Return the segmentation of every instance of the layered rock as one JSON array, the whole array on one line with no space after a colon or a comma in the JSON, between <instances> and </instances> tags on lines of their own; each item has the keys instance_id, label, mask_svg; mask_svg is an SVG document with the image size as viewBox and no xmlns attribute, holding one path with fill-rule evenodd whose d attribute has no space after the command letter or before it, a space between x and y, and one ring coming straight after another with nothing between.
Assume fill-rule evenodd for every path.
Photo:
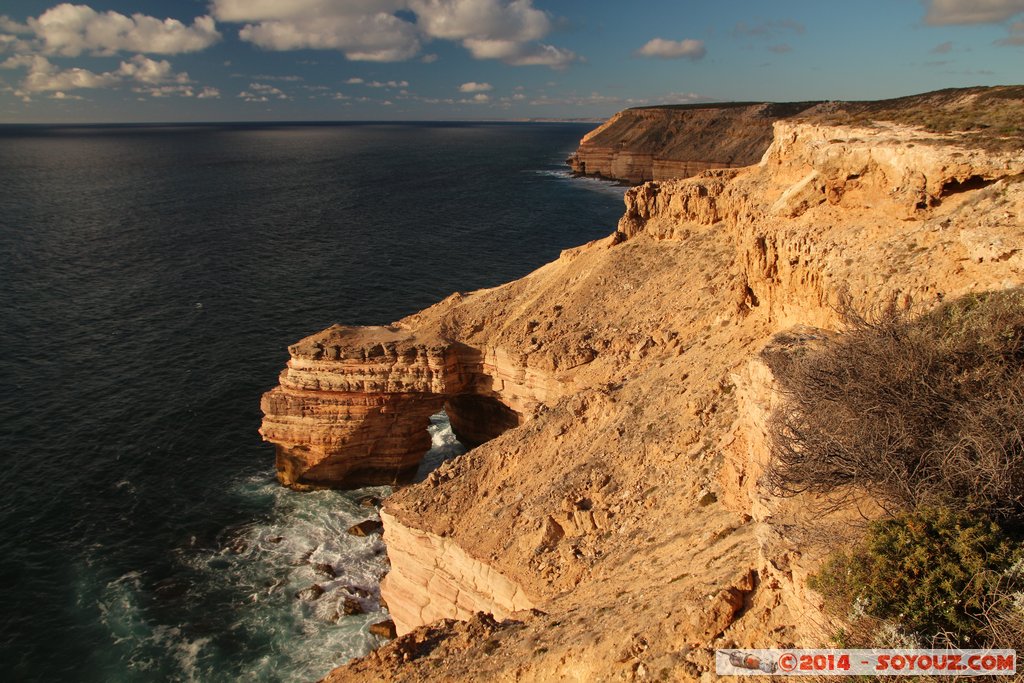
<instances>
[{"instance_id":1,"label":"layered rock","mask_svg":"<svg viewBox=\"0 0 1024 683\"><path fill-rule=\"evenodd\" d=\"M578 149L568 160L573 172L638 184L646 181L689 177L706 170L747 166L758 161L771 142L773 122L807 109L815 103L711 103L707 104L648 107L629 109L617 114L582 139Z\"/></svg>"},{"instance_id":2,"label":"layered rock","mask_svg":"<svg viewBox=\"0 0 1024 683\"><path fill-rule=\"evenodd\" d=\"M386 528L385 540L392 568L381 584L381 594L388 606L400 636L422 625L444 618L468 619L477 612L489 613L501 621L516 611L532 609L534 605L522 588L489 565L474 558L452 540L429 532L406 526L383 510L381 516Z\"/></svg>"},{"instance_id":3,"label":"layered rock","mask_svg":"<svg viewBox=\"0 0 1024 683\"><path fill-rule=\"evenodd\" d=\"M613 236L566 252L555 262L502 287L456 296L385 329L409 341L396 342L395 359L366 369L361 350L352 360L371 380L367 394L446 401L481 445L447 464L422 483L399 490L385 502L385 530L393 576L384 581L389 607L409 634L334 675L336 680L522 680L711 679L715 647L823 646L833 631L805 581L823 552L796 531L829 521L814 498L773 499L757 484L768 454L765 423L774 401L772 374L759 355L767 347L793 351L840 326L836 304L845 295L863 310L892 300L921 310L966 293L1024 285L1024 162L1019 151L978 147L970 139L887 124L845 126L795 120L776 123L776 138L759 163L742 169L707 171L688 179L651 183L627 192L626 213ZM320 384L288 375L288 409L267 416L272 430L291 450L326 441L358 393L342 380L348 366L322 365ZM372 349L355 330L332 359L292 349L297 374L309 363L341 363L342 348ZM467 618L474 609L511 617L504 622L475 615L464 625L431 618Z\"/></svg>"},{"instance_id":4,"label":"layered rock","mask_svg":"<svg viewBox=\"0 0 1024 683\"><path fill-rule=\"evenodd\" d=\"M445 408L457 436L470 447L481 444L516 426L545 401L569 389L555 376L559 360L545 354L540 364L527 361L527 355L490 344L471 345L457 340L473 336L448 330L434 320L417 327L415 317L390 326L358 327L336 325L290 346L290 358L275 388L263 395L261 436L276 446L276 466L280 483L296 489L356 487L409 482L431 444L427 430L430 416ZM446 305L455 305L456 295Z\"/></svg>"},{"instance_id":5,"label":"layered rock","mask_svg":"<svg viewBox=\"0 0 1024 683\"><path fill-rule=\"evenodd\" d=\"M406 481L413 475L431 442L426 429L431 415L442 409L447 396L459 393L469 381L461 363L458 348L439 339L394 327L353 328L337 325L290 346L291 357L277 387L264 395L261 405L265 415L260 432L264 439L276 444L278 480L293 488L362 486Z\"/></svg>"}]
</instances>

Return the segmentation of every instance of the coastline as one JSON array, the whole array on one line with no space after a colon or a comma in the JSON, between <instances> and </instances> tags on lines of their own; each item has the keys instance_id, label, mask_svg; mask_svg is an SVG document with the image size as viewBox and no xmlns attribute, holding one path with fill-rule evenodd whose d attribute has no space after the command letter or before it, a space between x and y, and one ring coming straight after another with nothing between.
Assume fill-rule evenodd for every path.
<instances>
[{"instance_id":1,"label":"coastline","mask_svg":"<svg viewBox=\"0 0 1024 683\"><path fill-rule=\"evenodd\" d=\"M1020 254L998 246L1019 232L1020 224L996 218L991 208L1024 206L1024 194L1013 178L1024 169L1012 151L981 149L966 139L896 123L850 126L808 118L774 122L774 140L755 166L702 171L691 178L648 183L626 192L626 211L613 235L573 249L519 281L459 295L394 323L412 349L429 347L449 360L416 365L423 352L383 349L410 360L399 372L391 361L366 365L374 340L352 327L345 338L313 335L292 356L322 386L365 373L365 395L429 395L446 402L459 395L495 401L516 415L516 424L493 422L494 437L445 465L420 485L402 488L385 502L385 538L427 537L422 554L399 553L391 567L408 581L389 598L409 634L334 673L326 680L375 680L386 670L397 680L463 680L515 671L523 681L582 675L599 678L654 670L694 681L713 664L712 650L723 643L819 643L827 618L805 580L822 558L786 535L791 525L805 522L813 499L774 499L756 486L767 456L765 421L772 405L772 373L759 358L763 349L835 330L837 300L847 290L859 307L887 297L926 309L963 294L1020 285ZM336 361L309 354L310 345L338 347ZM509 591L527 596L528 604L498 607ZM336 436L327 457L344 457L345 436ZM343 365L349 353L363 364L355 375ZM503 621L470 613L481 608L510 618ZM469 411L483 428L492 413ZM314 420L302 427L312 433L323 426ZM820 523L842 523L843 512Z\"/></svg>"}]
</instances>

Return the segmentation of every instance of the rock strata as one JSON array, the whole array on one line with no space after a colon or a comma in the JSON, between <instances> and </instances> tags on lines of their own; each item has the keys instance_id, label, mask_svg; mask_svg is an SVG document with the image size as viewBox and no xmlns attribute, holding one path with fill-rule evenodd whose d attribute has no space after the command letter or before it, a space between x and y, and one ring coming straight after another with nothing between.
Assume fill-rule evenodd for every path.
<instances>
[{"instance_id":1,"label":"rock strata","mask_svg":"<svg viewBox=\"0 0 1024 683\"><path fill-rule=\"evenodd\" d=\"M386 327L351 327L336 325L290 347L291 358L280 377L279 385L264 395L261 404L264 414L260 434L276 445L277 478L285 485L299 490L315 488L355 488L370 485L409 482L431 444L427 429L431 415L445 408L457 436L469 446L479 445L516 426L550 395L565 390L551 374L557 361L546 353L547 364L522 363L524 357L497 346L471 346L435 320L419 329L411 319Z\"/></svg>"},{"instance_id":2,"label":"rock strata","mask_svg":"<svg viewBox=\"0 0 1024 683\"><path fill-rule=\"evenodd\" d=\"M756 163L772 141L772 122L805 111L816 103L716 103L632 108L616 114L603 125L586 135L568 162L573 172L636 184L647 181L690 177L708 169L741 167Z\"/></svg>"},{"instance_id":3,"label":"rock strata","mask_svg":"<svg viewBox=\"0 0 1024 683\"><path fill-rule=\"evenodd\" d=\"M466 619L478 612L490 613L500 620L514 612L533 608L534 604L522 588L489 565L474 558L449 539L429 532L405 526L395 518L382 511L387 530L385 538L393 568L381 583L381 595L386 602L399 635L404 635L418 626L446 617Z\"/></svg>"}]
</instances>

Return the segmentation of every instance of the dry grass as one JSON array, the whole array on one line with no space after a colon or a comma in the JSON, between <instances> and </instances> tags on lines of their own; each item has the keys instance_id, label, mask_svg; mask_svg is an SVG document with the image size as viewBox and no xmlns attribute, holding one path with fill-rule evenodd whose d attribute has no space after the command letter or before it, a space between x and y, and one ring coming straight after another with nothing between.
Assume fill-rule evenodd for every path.
<instances>
[{"instance_id":1,"label":"dry grass","mask_svg":"<svg viewBox=\"0 0 1024 683\"><path fill-rule=\"evenodd\" d=\"M823 123L866 126L883 121L919 127L934 133L958 134L950 141L994 151L1010 151L1024 149L1024 86L997 86L954 89L949 89L889 100L866 102L834 102L821 105L805 113L802 118Z\"/></svg>"}]
</instances>

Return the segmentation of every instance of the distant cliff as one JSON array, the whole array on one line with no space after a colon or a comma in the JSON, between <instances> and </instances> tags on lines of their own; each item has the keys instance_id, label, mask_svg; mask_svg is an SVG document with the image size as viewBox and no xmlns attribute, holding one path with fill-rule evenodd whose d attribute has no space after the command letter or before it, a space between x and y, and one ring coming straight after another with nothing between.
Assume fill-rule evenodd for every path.
<instances>
[{"instance_id":1,"label":"distant cliff","mask_svg":"<svg viewBox=\"0 0 1024 683\"><path fill-rule=\"evenodd\" d=\"M727 103L688 105L674 105L628 109L617 114L582 139L578 150L567 160L574 172L637 184L651 180L690 177L706 169L741 167L757 163L772 141L772 124L777 120L790 117L814 106L813 102L797 103Z\"/></svg>"}]
</instances>

